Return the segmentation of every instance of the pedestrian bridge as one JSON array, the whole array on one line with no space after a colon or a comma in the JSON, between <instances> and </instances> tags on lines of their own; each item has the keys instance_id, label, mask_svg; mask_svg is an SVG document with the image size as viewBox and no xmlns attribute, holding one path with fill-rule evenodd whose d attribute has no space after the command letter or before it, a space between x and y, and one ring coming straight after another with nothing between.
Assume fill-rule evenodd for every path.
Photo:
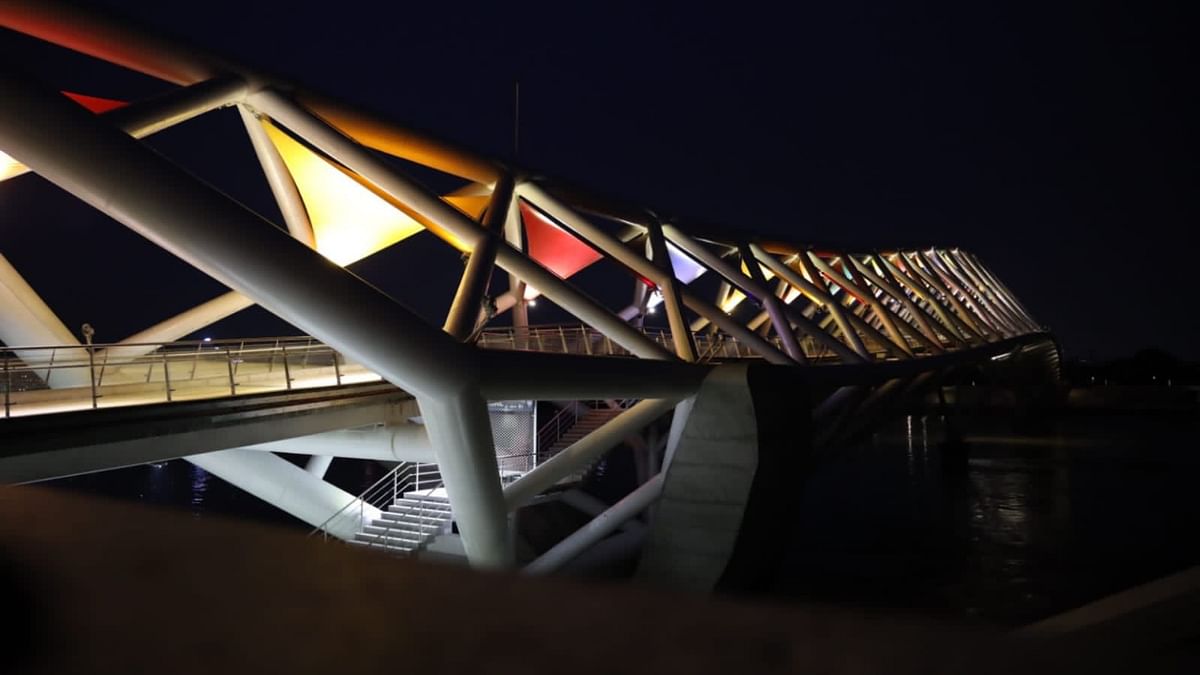
<instances>
[{"instance_id":1,"label":"pedestrian bridge","mask_svg":"<svg viewBox=\"0 0 1200 675\"><path fill-rule=\"evenodd\" d=\"M4 344L1 478L13 483L179 455L333 536L405 552L456 531L472 564L504 567L516 564L509 515L578 474L620 443L630 443L646 461L642 485L613 506L571 497L596 519L526 567L549 572L625 526L658 502L646 569L689 568L688 583L701 588L716 578L748 513L747 500L783 453L809 456L869 429L896 404L923 396L963 369L1043 362L1055 373L1057 353L1051 336L984 260L955 246L895 246L855 251L818 242L820 223L779 223L783 236L692 222L602 196L422 134L331 97L74 6L50 1L0 5L0 25L107 64L156 78L161 89L144 100L126 101L103 91L65 92L58 81L0 72L0 193L37 179L49 182L228 288L225 292L111 344L84 344L9 260L0 254L0 339ZM256 213L145 144L142 139L210 114L234 123L238 143L248 141L263 178L257 188L278 205L278 223ZM346 266L409 245L418 234L455 258L449 305L431 317L390 296ZM253 305L277 315L307 337L186 341L215 323ZM322 480L332 457L400 462L388 483L351 495ZM705 519L704 554L683 551L677 523L695 522L685 503L710 504L717 479L726 509ZM384 266L408 287L425 288L431 275L419 266ZM529 311L538 301L564 318L551 327L531 324ZM535 424L536 401L559 411ZM283 459L279 452L311 456L305 468Z\"/></svg>"}]
</instances>

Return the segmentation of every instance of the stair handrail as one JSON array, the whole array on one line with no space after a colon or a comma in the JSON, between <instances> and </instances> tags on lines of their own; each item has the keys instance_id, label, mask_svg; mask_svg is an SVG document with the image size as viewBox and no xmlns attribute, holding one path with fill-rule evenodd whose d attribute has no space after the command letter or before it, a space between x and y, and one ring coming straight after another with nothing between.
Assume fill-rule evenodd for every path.
<instances>
[{"instance_id":1,"label":"stair handrail","mask_svg":"<svg viewBox=\"0 0 1200 675\"><path fill-rule=\"evenodd\" d=\"M439 504L450 504L439 499L433 501L428 494L418 494L414 497L407 497L416 500L417 506L409 515L415 518L417 525L417 543L407 553L411 555L422 549L433 539L444 531L445 526L453 521L452 511L432 508L426 505L435 501ZM421 463L416 463L416 477L413 483L414 489L418 491L425 489L431 492L444 488L444 482L440 477L440 468L435 464L424 464L434 469L421 470ZM397 521L385 524L382 534L364 543L367 549L378 547L386 550L388 547L387 540L397 538L390 536L401 529L402 522ZM431 486L427 488L419 487L424 484ZM397 493L401 496L406 493Z\"/></svg>"},{"instance_id":2,"label":"stair handrail","mask_svg":"<svg viewBox=\"0 0 1200 675\"><path fill-rule=\"evenodd\" d=\"M414 463L404 462L399 464L365 489L357 496L349 501L340 509L311 531L307 536L312 536L320 532L323 539L329 539L331 526L334 522L355 515L359 524L363 523L365 518L364 505L368 504L378 508L389 499L394 504L397 495L402 493L412 483L416 470Z\"/></svg>"}]
</instances>

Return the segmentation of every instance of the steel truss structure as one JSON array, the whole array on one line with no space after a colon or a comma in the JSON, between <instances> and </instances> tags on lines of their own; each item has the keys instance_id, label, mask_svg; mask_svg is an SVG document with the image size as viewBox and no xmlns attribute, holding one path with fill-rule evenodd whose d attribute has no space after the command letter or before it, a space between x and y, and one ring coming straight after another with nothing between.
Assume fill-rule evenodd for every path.
<instances>
[{"instance_id":1,"label":"steel truss structure","mask_svg":"<svg viewBox=\"0 0 1200 675\"><path fill-rule=\"evenodd\" d=\"M151 36L115 20L58 2L25 0L0 3L0 26L163 80L175 87L157 98L130 103L61 93L8 71L0 75L0 180L31 170L229 287L231 291L115 344L130 359L152 348L139 346L180 339L243 308L258 304L415 396L472 563L502 567L513 562L506 514L689 398L715 363L749 357L781 366L805 366L830 393L813 414L833 420L825 433L843 431L855 385L883 385L853 403L859 414L889 390L914 391L947 368L1011 354L1048 336L1019 300L978 257L956 247L847 252L748 237L715 237L681 222L661 221L652 211L583 195L250 68ZM283 218L282 228L271 224L141 144L141 138L223 108L237 109ZM491 399L643 399L570 449L509 486L500 484L485 402ZM432 325L346 270L345 266L420 232L429 232L463 254L467 261L442 326ZM0 291L6 292L2 338L8 345L66 345L79 343L11 267L3 263ZM571 346L546 351L528 308L543 297L588 327ZM572 279L594 265L633 290L631 304L610 308L583 292ZM445 194L430 192L385 155L458 178L461 187ZM635 514L661 490L661 474L617 506ZM670 329L647 330L647 316L662 309ZM698 279L719 279L717 297L704 297ZM598 354L634 356L621 361L593 357ZM506 339L508 349L481 349Z\"/></svg>"}]
</instances>

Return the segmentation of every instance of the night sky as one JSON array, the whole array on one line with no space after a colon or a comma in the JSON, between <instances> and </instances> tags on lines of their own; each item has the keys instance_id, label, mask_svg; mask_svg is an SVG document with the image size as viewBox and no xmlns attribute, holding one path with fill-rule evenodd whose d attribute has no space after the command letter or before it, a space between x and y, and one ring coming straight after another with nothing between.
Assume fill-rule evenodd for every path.
<instances>
[{"instance_id":1,"label":"night sky","mask_svg":"<svg viewBox=\"0 0 1200 675\"><path fill-rule=\"evenodd\" d=\"M1200 359L1193 249L1187 246L1196 220L1194 123L1193 22L1179 10L1147 4L1018 9L1007 3L831 3L785 11L742 3L600 3L328 3L320 6L223 0L189 3L107 0L96 3L239 61L271 71L506 161L513 160L513 81L522 82L519 164L681 217L785 237L862 248L903 244L958 245L978 254L1061 340L1068 357L1106 358L1154 345L1189 359ZM35 177L0 184L0 248L71 327L92 320L99 341L114 340L217 294L221 287L121 227L67 199ZM163 133L153 144L256 210L277 220L234 114ZM41 48L15 63L59 88L115 98L137 99L168 88L147 78L91 67L82 59ZM252 311L221 328L228 334L277 329ZM0 40L8 64L34 41L5 32ZM398 273L398 263L367 260L372 279ZM462 267L447 253L442 275L451 283Z\"/></svg>"}]
</instances>

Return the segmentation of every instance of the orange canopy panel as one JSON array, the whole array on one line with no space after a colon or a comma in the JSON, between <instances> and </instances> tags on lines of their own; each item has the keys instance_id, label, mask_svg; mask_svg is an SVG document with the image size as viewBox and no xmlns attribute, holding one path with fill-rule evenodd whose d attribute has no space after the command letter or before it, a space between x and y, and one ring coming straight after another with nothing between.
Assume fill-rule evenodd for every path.
<instances>
[{"instance_id":1,"label":"orange canopy panel","mask_svg":"<svg viewBox=\"0 0 1200 675\"><path fill-rule=\"evenodd\" d=\"M117 100L85 95L72 92L62 91L63 94L94 113L101 113L128 105L127 102ZM25 166L0 150L0 181L20 175L28 171Z\"/></svg>"},{"instance_id":2,"label":"orange canopy panel","mask_svg":"<svg viewBox=\"0 0 1200 675\"><path fill-rule=\"evenodd\" d=\"M318 251L339 265L352 263L424 230L421 224L374 193L326 159L315 153L269 122L262 120L267 134L279 152L293 179L302 198L312 225Z\"/></svg>"},{"instance_id":3,"label":"orange canopy panel","mask_svg":"<svg viewBox=\"0 0 1200 675\"><path fill-rule=\"evenodd\" d=\"M597 251L562 228L545 215L522 200L519 204L524 225L529 256L534 260L561 278L566 279L599 260L602 256ZM527 288L526 298L536 296L536 291Z\"/></svg>"}]
</instances>

